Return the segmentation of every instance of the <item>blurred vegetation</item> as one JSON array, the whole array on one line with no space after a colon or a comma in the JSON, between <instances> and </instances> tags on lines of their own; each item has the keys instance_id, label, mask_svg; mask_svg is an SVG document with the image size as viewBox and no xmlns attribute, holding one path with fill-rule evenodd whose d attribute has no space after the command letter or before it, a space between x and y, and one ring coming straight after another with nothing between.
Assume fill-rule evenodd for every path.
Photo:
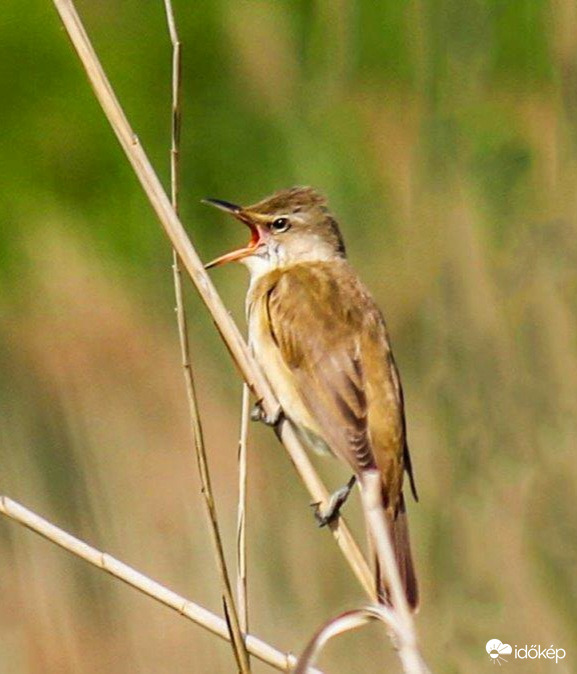
<instances>
[{"instance_id":1,"label":"blurred vegetation","mask_svg":"<svg viewBox=\"0 0 577 674\"><path fill-rule=\"evenodd\" d=\"M247 203L291 184L312 184L326 193L346 235L350 256L382 305L393 337L407 396L409 435L422 502L409 505L414 546L423 587L423 605L418 621L426 656L435 672L483 672L488 666L484 643L495 636L511 644L554 644L569 651L562 672L577 668L577 518L574 502L577 480L577 7L572 0L387 0L381 2L246 0L174 1L184 46L183 219L206 260L241 241L245 233L198 202L207 195ZM0 20L0 214L0 444L2 468L0 490L202 604L221 610L190 445L174 321L169 247L94 99L49 0L4 0ZM0 522L0 672L20 673L231 672L234 668L228 647L164 609L9 522ZM315 530L304 490L269 430L254 427L251 448L249 551L252 630L279 647L298 652L321 621L364 600L328 534ZM170 55L162 2L87 0L77 3L127 114L164 180L168 176ZM232 556L240 382L193 291L188 294L193 350L224 529ZM347 636L329 647L322 663L328 672L381 672L398 665L378 627ZM234 268L214 271L214 279L235 316L242 321L245 271ZM321 460L320 469L336 487L345 471ZM346 506L361 541L364 537L357 504ZM549 671L543 662L522 664L525 672Z\"/></svg>"}]
</instances>

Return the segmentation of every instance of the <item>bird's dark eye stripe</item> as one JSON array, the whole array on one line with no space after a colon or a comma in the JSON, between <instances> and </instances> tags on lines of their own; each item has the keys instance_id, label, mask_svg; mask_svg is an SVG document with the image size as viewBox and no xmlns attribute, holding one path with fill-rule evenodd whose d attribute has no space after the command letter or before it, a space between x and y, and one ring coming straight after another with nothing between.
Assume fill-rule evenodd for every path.
<instances>
[{"instance_id":1,"label":"bird's dark eye stripe","mask_svg":"<svg viewBox=\"0 0 577 674\"><path fill-rule=\"evenodd\" d=\"M284 217L281 217L274 220L271 225L272 229L278 232L282 232L288 230L290 226L290 222L288 218Z\"/></svg>"}]
</instances>

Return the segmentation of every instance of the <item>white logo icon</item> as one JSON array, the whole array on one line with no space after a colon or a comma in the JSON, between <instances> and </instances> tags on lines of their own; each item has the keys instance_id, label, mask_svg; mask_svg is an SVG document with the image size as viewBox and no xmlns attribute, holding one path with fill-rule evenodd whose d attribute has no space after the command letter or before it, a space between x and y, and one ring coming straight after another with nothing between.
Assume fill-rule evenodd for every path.
<instances>
[{"instance_id":1,"label":"white logo icon","mask_svg":"<svg viewBox=\"0 0 577 674\"><path fill-rule=\"evenodd\" d=\"M497 663L501 666L501 661L506 662L508 661L502 655L509 655L512 653L512 649L511 645L507 644L503 644L500 640L496 639L492 639L487 642L486 646L486 650L489 655L491 659L493 664Z\"/></svg>"}]
</instances>

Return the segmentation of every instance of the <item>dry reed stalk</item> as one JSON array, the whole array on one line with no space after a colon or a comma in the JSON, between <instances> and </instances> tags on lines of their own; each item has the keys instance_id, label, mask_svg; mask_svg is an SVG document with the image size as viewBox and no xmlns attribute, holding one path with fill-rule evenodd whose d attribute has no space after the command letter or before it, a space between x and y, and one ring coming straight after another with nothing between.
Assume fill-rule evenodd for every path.
<instances>
[{"instance_id":1,"label":"dry reed stalk","mask_svg":"<svg viewBox=\"0 0 577 674\"><path fill-rule=\"evenodd\" d=\"M363 626L372 621L377 620L383 621L392 632L395 628L396 619L392 611L383 605L369 606L346 612L330 620L318 630L303 651L294 670L291 674L310 674L314 671L313 666L325 646L332 638Z\"/></svg>"},{"instance_id":2,"label":"dry reed stalk","mask_svg":"<svg viewBox=\"0 0 577 674\"><path fill-rule=\"evenodd\" d=\"M201 482L201 490L207 512L216 561L221 580L224 606L230 627L232 648L239 669L242 674L250 674L250 664L234 599L225 558L206 453L190 355L187 321L184 305L181 275L177 252L173 248L173 275L179 338L193 441ZM164 0L169 35L173 47L172 60L171 149L170 155L171 183L171 200L175 213L179 213L181 101L181 44L178 33L171 0Z\"/></svg>"},{"instance_id":3,"label":"dry reed stalk","mask_svg":"<svg viewBox=\"0 0 577 674\"><path fill-rule=\"evenodd\" d=\"M238 462L239 466L238 483L237 532L237 600L239 616L242 630L247 632L249 627L248 616L247 582L246 545L246 517L247 495L248 459L248 448L247 444L250 408L250 391L246 383L243 383L241 409L241 419L238 452Z\"/></svg>"},{"instance_id":4,"label":"dry reed stalk","mask_svg":"<svg viewBox=\"0 0 577 674\"><path fill-rule=\"evenodd\" d=\"M98 100L164 229L184 266L189 274L243 377L267 414L273 417L278 410L279 405L267 381L249 351L237 327L222 302L204 268L145 153L136 135L131 128L92 46L72 0L52 0L84 68ZM329 493L315 471L293 427L285 421L281 421L276 431L313 500L326 506ZM364 590L372 600L376 596L372 575L362 554L342 516L331 524L330 528L341 550Z\"/></svg>"},{"instance_id":5,"label":"dry reed stalk","mask_svg":"<svg viewBox=\"0 0 577 674\"><path fill-rule=\"evenodd\" d=\"M175 611L224 640L230 641L230 631L226 621L199 605L181 596L126 564L78 539L20 504L5 496L0 496L0 513L30 529L55 544L124 582ZM247 634L245 639L247 651L263 662L280 671L291 672L296 664L296 658L291 654L280 651L257 637ZM314 669L315 674L323 674L318 670Z\"/></svg>"}]
</instances>

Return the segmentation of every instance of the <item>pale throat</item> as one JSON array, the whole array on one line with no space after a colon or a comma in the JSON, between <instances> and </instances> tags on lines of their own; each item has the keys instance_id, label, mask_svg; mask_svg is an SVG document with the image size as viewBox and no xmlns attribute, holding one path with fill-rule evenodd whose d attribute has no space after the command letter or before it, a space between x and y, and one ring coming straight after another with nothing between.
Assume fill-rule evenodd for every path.
<instances>
[{"instance_id":1,"label":"pale throat","mask_svg":"<svg viewBox=\"0 0 577 674\"><path fill-rule=\"evenodd\" d=\"M306 263L324 262L333 260L340 257L319 235L305 239L300 246L284 247L281 242L272 241L262 250L256 254L245 257L239 261L249 269L251 279L250 283L251 287L262 277L276 270L288 268L297 264Z\"/></svg>"}]
</instances>

